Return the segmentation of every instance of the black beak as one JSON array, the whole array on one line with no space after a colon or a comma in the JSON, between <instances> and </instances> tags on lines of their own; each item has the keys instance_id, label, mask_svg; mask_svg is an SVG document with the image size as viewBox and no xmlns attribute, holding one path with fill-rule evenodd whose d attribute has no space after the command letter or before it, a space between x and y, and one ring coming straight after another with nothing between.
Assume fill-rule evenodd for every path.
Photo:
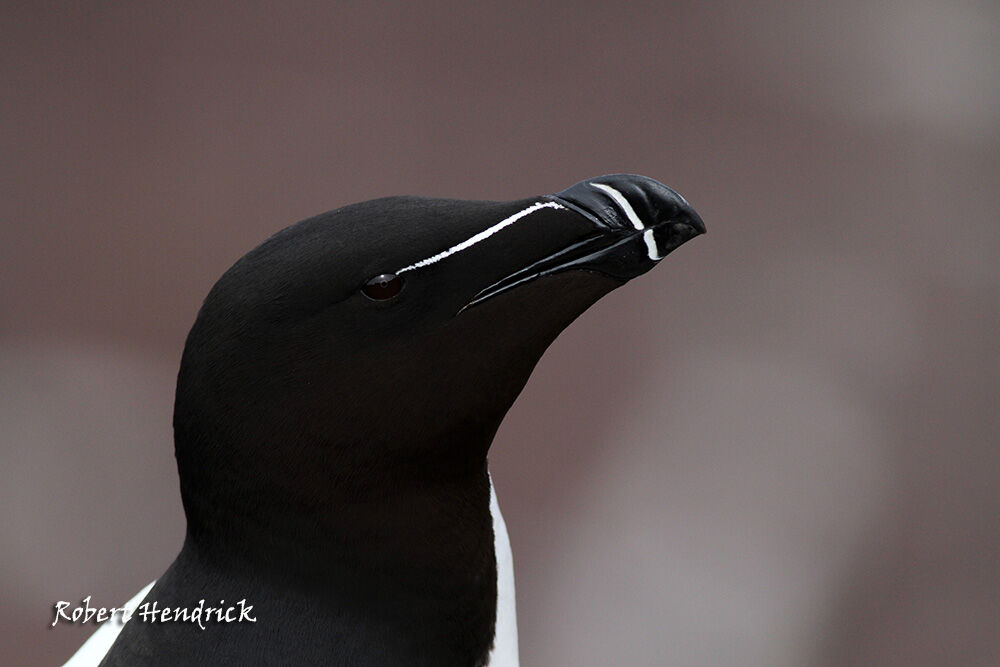
<instances>
[{"instance_id":1,"label":"black beak","mask_svg":"<svg viewBox=\"0 0 1000 667\"><path fill-rule=\"evenodd\" d=\"M606 229L609 235L618 239L614 245L624 244L634 246L605 259L610 260L588 268L626 280L646 272L658 261L688 240L706 232L705 224L683 197L670 188L655 180L639 175L608 175L578 183L553 196L556 200ZM634 257L636 250L645 255L646 261Z\"/></svg>"},{"instance_id":2,"label":"black beak","mask_svg":"<svg viewBox=\"0 0 1000 667\"><path fill-rule=\"evenodd\" d=\"M548 198L591 221L595 226L594 233L540 260L509 275L478 293L463 310L495 295L539 277L569 270L585 270L603 274L624 282L648 271L661 259L688 240L706 232L705 224L682 196L658 181L639 175L615 174L582 181Z\"/></svg>"}]
</instances>

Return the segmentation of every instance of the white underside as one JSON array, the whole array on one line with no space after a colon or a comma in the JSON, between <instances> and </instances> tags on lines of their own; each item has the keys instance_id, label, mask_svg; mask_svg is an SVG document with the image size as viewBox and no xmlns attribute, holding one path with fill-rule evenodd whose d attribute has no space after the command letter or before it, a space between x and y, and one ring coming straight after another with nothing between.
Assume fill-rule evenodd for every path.
<instances>
[{"instance_id":1,"label":"white underside","mask_svg":"<svg viewBox=\"0 0 1000 667\"><path fill-rule=\"evenodd\" d=\"M498 593L496 626L494 646L488 663L489 667L519 667L514 571L512 553L505 523L501 514L494 486L490 477L491 500L490 509L493 523L497 569L497 587Z\"/></svg>"},{"instance_id":2,"label":"white underside","mask_svg":"<svg viewBox=\"0 0 1000 667\"><path fill-rule=\"evenodd\" d=\"M125 625L120 616L116 616L103 624L81 647L65 664L64 667L96 667L103 660ZM150 583L121 607L133 613L152 588L156 581Z\"/></svg>"},{"instance_id":3,"label":"white underside","mask_svg":"<svg viewBox=\"0 0 1000 667\"><path fill-rule=\"evenodd\" d=\"M500 511L494 487L490 478L490 509L494 530L497 567L497 614L494 645L488 663L489 667L519 667L515 590L512 553L505 523ZM65 664L64 667L97 667L109 651L125 625L117 617L104 623ZM147 595L156 581L150 583L122 606L133 612Z\"/></svg>"}]
</instances>

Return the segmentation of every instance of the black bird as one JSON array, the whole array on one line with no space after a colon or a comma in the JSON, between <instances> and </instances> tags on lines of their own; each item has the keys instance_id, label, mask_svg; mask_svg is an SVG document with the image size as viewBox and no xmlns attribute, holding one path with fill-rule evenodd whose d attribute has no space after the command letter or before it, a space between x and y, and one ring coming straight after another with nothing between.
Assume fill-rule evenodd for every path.
<instances>
[{"instance_id":1,"label":"black bird","mask_svg":"<svg viewBox=\"0 0 1000 667\"><path fill-rule=\"evenodd\" d=\"M134 665L253 664L506 667L518 663L509 547L488 473L487 452L498 427L545 349L566 326L603 295L653 267L658 260L706 228L682 196L656 181L637 175L611 175L583 181L557 194L504 202L392 197L355 204L299 222L281 231L237 261L212 288L187 339L177 383L174 418L175 448L187 525L185 542L177 558L145 597L145 616L98 631L73 664ZM200 602L221 610L243 601L229 617L150 622L149 610L193 610Z\"/></svg>"}]
</instances>

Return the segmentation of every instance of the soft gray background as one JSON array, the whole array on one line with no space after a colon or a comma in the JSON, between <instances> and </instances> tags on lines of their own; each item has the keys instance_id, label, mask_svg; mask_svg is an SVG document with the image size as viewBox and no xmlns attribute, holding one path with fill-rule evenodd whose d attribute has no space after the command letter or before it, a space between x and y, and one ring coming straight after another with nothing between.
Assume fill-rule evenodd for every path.
<instances>
[{"instance_id":1,"label":"soft gray background","mask_svg":"<svg viewBox=\"0 0 1000 667\"><path fill-rule=\"evenodd\" d=\"M502 200L555 191L586 177L619 170L648 174L677 188L701 211L710 232L587 313L554 344L500 431L491 459L515 552L524 665L1000 665L1000 458L996 420L999 385L1000 9L994 1L876 3L535 3L494 9L424 3L207 3L195 9L99 2L78 10L3 6L0 190L0 644L3 663L52 664L69 656L90 629L48 625L57 599L120 603L164 569L180 546L183 523L172 456L170 421L174 375L186 332L207 289L230 263L273 231L298 219L357 200L402 193Z\"/></svg>"}]
</instances>

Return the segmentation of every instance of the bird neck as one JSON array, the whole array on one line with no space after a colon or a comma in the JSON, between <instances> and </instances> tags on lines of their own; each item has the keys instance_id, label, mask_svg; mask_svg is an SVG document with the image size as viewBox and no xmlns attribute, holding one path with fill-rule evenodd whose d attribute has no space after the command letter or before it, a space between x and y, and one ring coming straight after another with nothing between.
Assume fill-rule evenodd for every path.
<instances>
[{"instance_id":1,"label":"bird neck","mask_svg":"<svg viewBox=\"0 0 1000 667\"><path fill-rule=\"evenodd\" d=\"M219 511L200 512L206 501L187 503L189 526L185 548L197 553L201 559L223 569L239 562L256 572L264 571L277 577L296 578L310 586L326 583L335 588L356 586L365 572L391 579L394 574L464 567L463 561L492 543L489 480L485 460L474 469L464 470L453 467L435 476L384 475L324 486L308 483L293 488L262 486L244 497L243 505Z\"/></svg>"},{"instance_id":2,"label":"bird neck","mask_svg":"<svg viewBox=\"0 0 1000 667\"><path fill-rule=\"evenodd\" d=\"M338 665L373 664L388 666L484 665L492 638L494 609L470 604L468 598L412 597L411 592L386 590L360 595L362 587L336 597L321 585L309 590L246 568L244 563L220 563L204 554L188 540L179 556L155 586L145 601L155 615L157 609L194 609L201 604L218 609L238 609L225 623L206 615L203 629L196 623L128 623L104 664L113 665L141 664L159 665L220 663L257 664L321 664Z\"/></svg>"},{"instance_id":3,"label":"bird neck","mask_svg":"<svg viewBox=\"0 0 1000 667\"><path fill-rule=\"evenodd\" d=\"M290 516L285 508L277 515L256 507L252 516L231 516L226 526L206 525L200 534L190 531L173 569L175 607L203 598L239 595L255 605L258 612L272 618L309 611L308 627L286 628L301 635L335 632L363 655L372 646L386 646L437 658L436 664L476 664L474 657L489 650L496 624L497 576L492 517L490 511L491 488L484 461L479 472L440 479L436 484L409 484L358 497L347 494L323 498L334 506L303 508ZM376 629L393 637L372 636Z\"/></svg>"}]
</instances>

